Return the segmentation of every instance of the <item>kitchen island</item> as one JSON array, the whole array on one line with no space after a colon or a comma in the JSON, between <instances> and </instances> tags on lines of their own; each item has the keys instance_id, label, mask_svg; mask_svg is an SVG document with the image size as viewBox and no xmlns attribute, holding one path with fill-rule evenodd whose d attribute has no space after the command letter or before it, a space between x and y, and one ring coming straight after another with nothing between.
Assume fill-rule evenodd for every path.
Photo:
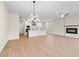
<instances>
[{"instance_id":1,"label":"kitchen island","mask_svg":"<svg viewBox=\"0 0 79 59\"><path fill-rule=\"evenodd\" d=\"M44 30L41 29L39 30L29 30L28 33L28 37L40 36L46 36L47 35L47 31L43 29Z\"/></svg>"}]
</instances>

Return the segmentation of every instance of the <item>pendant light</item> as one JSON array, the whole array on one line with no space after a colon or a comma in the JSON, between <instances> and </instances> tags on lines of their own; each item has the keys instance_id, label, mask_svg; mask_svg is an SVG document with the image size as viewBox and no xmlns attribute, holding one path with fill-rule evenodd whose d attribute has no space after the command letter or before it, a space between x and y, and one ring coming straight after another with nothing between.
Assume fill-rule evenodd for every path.
<instances>
[{"instance_id":1,"label":"pendant light","mask_svg":"<svg viewBox=\"0 0 79 59\"><path fill-rule=\"evenodd\" d=\"M36 15L36 1L31 2L33 3L33 14L31 14L27 21L31 23L31 25L37 25L35 24L40 23L39 16Z\"/></svg>"}]
</instances>

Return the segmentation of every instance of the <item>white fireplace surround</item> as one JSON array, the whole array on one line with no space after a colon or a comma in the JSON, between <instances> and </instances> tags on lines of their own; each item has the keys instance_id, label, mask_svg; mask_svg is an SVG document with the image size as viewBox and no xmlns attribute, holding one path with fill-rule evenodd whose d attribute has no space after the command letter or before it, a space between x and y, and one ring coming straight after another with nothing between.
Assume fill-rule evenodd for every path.
<instances>
[{"instance_id":1,"label":"white fireplace surround","mask_svg":"<svg viewBox=\"0 0 79 59\"><path fill-rule=\"evenodd\" d=\"M70 37L79 38L79 25L65 25L65 36ZM77 28L78 30L78 34L76 34L66 33L66 28Z\"/></svg>"}]
</instances>

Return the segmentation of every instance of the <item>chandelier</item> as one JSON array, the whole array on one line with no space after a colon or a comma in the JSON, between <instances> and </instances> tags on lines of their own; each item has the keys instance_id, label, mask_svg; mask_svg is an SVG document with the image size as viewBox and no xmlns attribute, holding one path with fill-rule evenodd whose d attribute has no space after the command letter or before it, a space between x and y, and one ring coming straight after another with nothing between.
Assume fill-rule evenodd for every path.
<instances>
[{"instance_id":1,"label":"chandelier","mask_svg":"<svg viewBox=\"0 0 79 59\"><path fill-rule=\"evenodd\" d=\"M36 2L37 1L33 1L33 14L31 14L27 21L31 23L31 25L37 25L35 24L40 23L39 17L40 16L36 15L35 11L36 13L36 6L35 8Z\"/></svg>"}]
</instances>

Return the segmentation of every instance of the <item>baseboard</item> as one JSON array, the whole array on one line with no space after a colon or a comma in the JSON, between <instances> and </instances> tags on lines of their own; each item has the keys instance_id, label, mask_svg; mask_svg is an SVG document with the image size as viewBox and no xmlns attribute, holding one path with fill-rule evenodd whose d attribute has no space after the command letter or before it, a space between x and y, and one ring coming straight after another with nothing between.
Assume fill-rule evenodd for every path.
<instances>
[{"instance_id":1,"label":"baseboard","mask_svg":"<svg viewBox=\"0 0 79 59\"><path fill-rule=\"evenodd\" d=\"M8 41L9 40L5 41L5 44L1 46L3 47L0 49L0 54L6 45Z\"/></svg>"},{"instance_id":2,"label":"baseboard","mask_svg":"<svg viewBox=\"0 0 79 59\"><path fill-rule=\"evenodd\" d=\"M74 37L70 37L62 35L54 34L48 34L51 35L62 37L69 38L75 39L79 39L79 38Z\"/></svg>"}]
</instances>

